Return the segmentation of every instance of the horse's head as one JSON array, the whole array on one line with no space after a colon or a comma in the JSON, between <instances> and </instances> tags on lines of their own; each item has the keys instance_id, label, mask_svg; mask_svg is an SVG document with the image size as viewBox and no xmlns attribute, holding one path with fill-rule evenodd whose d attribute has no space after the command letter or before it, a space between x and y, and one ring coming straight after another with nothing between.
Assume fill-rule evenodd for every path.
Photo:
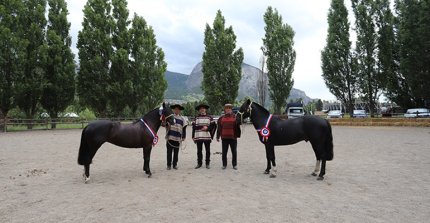
<instances>
[{"instance_id":1,"label":"horse's head","mask_svg":"<svg viewBox=\"0 0 430 223\"><path fill-rule=\"evenodd\" d=\"M236 117L236 122L239 123L243 123L243 120L251 116L252 107L252 103L250 99L248 99L241 105Z\"/></svg>"},{"instance_id":2,"label":"horse's head","mask_svg":"<svg viewBox=\"0 0 430 223\"><path fill-rule=\"evenodd\" d=\"M171 108L168 106L163 102L163 103L159 110L160 118L162 121L162 125L164 126L166 122L167 122L172 125L174 124L174 114Z\"/></svg>"}]
</instances>

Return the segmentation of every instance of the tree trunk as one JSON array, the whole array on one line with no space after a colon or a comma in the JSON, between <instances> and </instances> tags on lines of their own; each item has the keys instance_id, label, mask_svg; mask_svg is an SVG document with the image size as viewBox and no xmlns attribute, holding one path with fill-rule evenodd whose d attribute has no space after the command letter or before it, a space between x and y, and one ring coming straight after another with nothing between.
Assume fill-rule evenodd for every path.
<instances>
[{"instance_id":1,"label":"tree trunk","mask_svg":"<svg viewBox=\"0 0 430 223\"><path fill-rule=\"evenodd\" d=\"M56 129L56 122L58 121L58 117L52 117L51 120L51 129Z\"/></svg>"},{"instance_id":2,"label":"tree trunk","mask_svg":"<svg viewBox=\"0 0 430 223\"><path fill-rule=\"evenodd\" d=\"M6 117L8 115L4 114L2 113L4 112L0 112L0 118L2 121L0 124L0 132L6 132L7 128L6 127L6 120L7 122Z\"/></svg>"},{"instance_id":3,"label":"tree trunk","mask_svg":"<svg viewBox=\"0 0 430 223\"><path fill-rule=\"evenodd\" d=\"M31 114L27 113L26 116L27 129L29 130L33 129L33 118L32 120L33 116Z\"/></svg>"}]
</instances>

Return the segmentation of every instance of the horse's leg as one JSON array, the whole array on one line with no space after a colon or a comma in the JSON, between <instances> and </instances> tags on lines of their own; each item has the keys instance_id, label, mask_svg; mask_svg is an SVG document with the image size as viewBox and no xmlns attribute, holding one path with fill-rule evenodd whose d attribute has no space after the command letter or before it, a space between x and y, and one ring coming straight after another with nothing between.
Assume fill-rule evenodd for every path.
<instances>
[{"instance_id":1,"label":"horse's leg","mask_svg":"<svg viewBox=\"0 0 430 223\"><path fill-rule=\"evenodd\" d=\"M143 171L146 172L147 170L147 169L146 154L145 156L146 152L145 148L143 148L142 152L143 150L143 162L144 160L143 167Z\"/></svg>"},{"instance_id":2,"label":"horse's leg","mask_svg":"<svg viewBox=\"0 0 430 223\"><path fill-rule=\"evenodd\" d=\"M88 183L90 180L90 175L89 177L90 173L90 164L85 164L84 167L84 172L83 177L84 183Z\"/></svg>"},{"instance_id":3,"label":"horse's leg","mask_svg":"<svg viewBox=\"0 0 430 223\"><path fill-rule=\"evenodd\" d=\"M321 170L319 175L317 179L318 180L322 180L324 179L326 164L326 160L323 159L321 165Z\"/></svg>"},{"instance_id":4,"label":"horse's leg","mask_svg":"<svg viewBox=\"0 0 430 223\"><path fill-rule=\"evenodd\" d=\"M94 157L96 153L103 143L99 143L97 144L88 144L87 148L88 150L88 159L87 163L84 164L84 172L83 177L84 183L89 183L90 181L90 164L91 164Z\"/></svg>"},{"instance_id":5,"label":"horse's leg","mask_svg":"<svg viewBox=\"0 0 430 223\"><path fill-rule=\"evenodd\" d=\"M275 178L277 175L277 171L275 159L275 148L272 144L270 147L269 154L270 160L273 167L270 171L270 176L271 178Z\"/></svg>"},{"instance_id":6,"label":"horse's leg","mask_svg":"<svg viewBox=\"0 0 430 223\"><path fill-rule=\"evenodd\" d=\"M320 168L321 160L317 159L316 162L315 168L313 172L312 171L312 176L317 176L320 170Z\"/></svg>"},{"instance_id":7,"label":"horse's leg","mask_svg":"<svg viewBox=\"0 0 430 223\"><path fill-rule=\"evenodd\" d=\"M270 172L271 166L269 151L268 145L265 145L266 155L267 163L267 167L265 171L264 170L264 174L269 174Z\"/></svg>"},{"instance_id":8,"label":"horse's leg","mask_svg":"<svg viewBox=\"0 0 430 223\"><path fill-rule=\"evenodd\" d=\"M149 146L145 148L143 148L144 156L144 165L143 169L148 176L148 178L152 176L152 174L150 170L150 157L152 148L153 147Z\"/></svg>"}]
</instances>

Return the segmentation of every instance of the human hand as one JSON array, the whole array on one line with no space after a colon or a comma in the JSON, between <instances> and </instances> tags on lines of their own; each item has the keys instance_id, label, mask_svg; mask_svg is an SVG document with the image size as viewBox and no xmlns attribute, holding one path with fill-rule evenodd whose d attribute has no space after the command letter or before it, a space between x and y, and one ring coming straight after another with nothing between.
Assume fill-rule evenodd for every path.
<instances>
[{"instance_id":1,"label":"human hand","mask_svg":"<svg viewBox=\"0 0 430 223\"><path fill-rule=\"evenodd\" d=\"M207 131L208 129L208 127L207 126L203 126L202 129L202 131Z\"/></svg>"}]
</instances>

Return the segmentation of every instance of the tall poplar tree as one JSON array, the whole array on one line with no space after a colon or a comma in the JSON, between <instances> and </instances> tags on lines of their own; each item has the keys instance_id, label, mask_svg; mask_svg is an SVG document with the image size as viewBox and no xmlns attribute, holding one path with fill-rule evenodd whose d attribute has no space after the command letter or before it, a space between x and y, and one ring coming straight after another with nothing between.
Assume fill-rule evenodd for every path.
<instances>
[{"instance_id":1,"label":"tall poplar tree","mask_svg":"<svg viewBox=\"0 0 430 223\"><path fill-rule=\"evenodd\" d=\"M234 103L238 95L239 84L241 77L241 65L243 61L243 53L242 48L236 49L236 35L235 35L232 27L225 28L225 20L220 10L218 10L212 28L207 23L204 35L205 50L203 54L203 62L202 66L203 76L202 89L204 92L205 98L209 104L213 109L214 112L219 111L225 103Z\"/></svg>"},{"instance_id":2,"label":"tall poplar tree","mask_svg":"<svg viewBox=\"0 0 430 223\"><path fill-rule=\"evenodd\" d=\"M17 80L17 90L16 101L18 106L25 114L27 119L33 119L36 114L37 110L45 83L44 77L45 73L46 51L47 46L45 38L46 34L45 32L47 22L45 17L46 5L46 0L24 0L25 10L25 16L23 20L23 26L26 29L24 33L23 37L28 43L25 50L25 59L23 60L24 66L24 74ZM30 123L27 128L33 128Z\"/></svg>"},{"instance_id":3,"label":"tall poplar tree","mask_svg":"<svg viewBox=\"0 0 430 223\"><path fill-rule=\"evenodd\" d=\"M23 69L25 57L25 52L27 41L22 38L24 30L23 24L24 10L24 5L22 0L5 0L0 2L0 16L1 20L0 25L0 98L0 118L6 118L8 113L14 106L14 101L17 91L17 87L16 82L19 77L23 75ZM0 123L0 131L3 131L4 125Z\"/></svg>"},{"instance_id":4,"label":"tall poplar tree","mask_svg":"<svg viewBox=\"0 0 430 223\"><path fill-rule=\"evenodd\" d=\"M75 93L75 84L74 80L75 76L75 67L74 56L71 50L71 38L69 34L70 24L67 19L68 10L66 2L63 0L48 0L49 7L48 20L47 34L46 38L48 47L47 52L47 57L45 69L45 79L46 83L44 87L41 102L44 109L46 109L51 118L55 120L58 117L59 113L63 111L73 102ZM56 127L55 123L53 123L52 128Z\"/></svg>"},{"instance_id":5,"label":"tall poplar tree","mask_svg":"<svg viewBox=\"0 0 430 223\"><path fill-rule=\"evenodd\" d=\"M111 65L109 79L110 84L108 92L109 98L109 104L114 116L119 116L124 115L123 112L124 108L129 104L129 100L134 100L131 96L132 85L131 76L129 70L129 52L130 44L128 25L129 27L130 22L128 18L129 14L127 7L127 0L112 0L113 11L112 15L115 25L112 34L113 52L111 60Z\"/></svg>"},{"instance_id":6,"label":"tall poplar tree","mask_svg":"<svg viewBox=\"0 0 430 223\"><path fill-rule=\"evenodd\" d=\"M380 72L378 72L377 45L377 38L378 36L375 23L375 18L376 6L374 0L352 0L352 6L356 21L355 29L357 34L356 48L357 62L357 67L358 83L360 91L364 99L368 104L371 117L373 117L376 111L377 101L381 92L382 87L381 84L382 77Z\"/></svg>"},{"instance_id":7,"label":"tall poplar tree","mask_svg":"<svg viewBox=\"0 0 430 223\"><path fill-rule=\"evenodd\" d=\"M399 0L395 2L398 16L398 28L397 32L398 45L400 49L399 55L400 73L397 80L401 83L404 90L403 92L407 92L407 96L402 98L408 99L399 101L403 107L421 107L430 104L430 88L428 87L430 84L430 29L430 0Z\"/></svg>"},{"instance_id":8,"label":"tall poplar tree","mask_svg":"<svg viewBox=\"0 0 430 223\"><path fill-rule=\"evenodd\" d=\"M321 54L322 64L323 78L330 92L346 106L349 113L352 115L354 107L354 96L356 92L356 86L357 78L354 69L354 59L351 47L350 34L349 36L350 25L348 21L348 13L343 0L332 0L328 15L328 32L326 41L327 41L326 45Z\"/></svg>"},{"instance_id":9,"label":"tall poplar tree","mask_svg":"<svg viewBox=\"0 0 430 223\"><path fill-rule=\"evenodd\" d=\"M282 18L276 9L272 9L272 7L268 7L264 15L265 27L265 36L263 39L263 52L267 59L267 65L269 85L269 95L273 102L274 110L275 114L280 114L283 106L285 106L287 99L294 84L292 76L294 69L296 53L293 47L294 45L294 36L295 34L291 26L283 23Z\"/></svg>"},{"instance_id":10,"label":"tall poplar tree","mask_svg":"<svg viewBox=\"0 0 430 223\"><path fill-rule=\"evenodd\" d=\"M148 26L144 18L135 14L132 20L132 27L130 31L131 43L130 47L131 53L131 58L130 69L132 77L132 93L134 100L129 102L129 106L133 112L139 111L144 113L159 105L164 100L164 93L167 88L167 82L164 76L167 66L167 64L164 60L164 52L156 44L156 39L152 27Z\"/></svg>"},{"instance_id":11,"label":"tall poplar tree","mask_svg":"<svg viewBox=\"0 0 430 223\"><path fill-rule=\"evenodd\" d=\"M82 24L83 28L79 33L77 47L79 50L80 67L77 78L77 92L79 97L79 101L83 106L87 106L93 110L97 116L106 117L108 114L108 108L109 96L107 93L110 85L109 81L110 65L113 51L111 34L113 29L113 19L111 15L111 6L109 0L88 0L83 10L84 16Z\"/></svg>"}]
</instances>

